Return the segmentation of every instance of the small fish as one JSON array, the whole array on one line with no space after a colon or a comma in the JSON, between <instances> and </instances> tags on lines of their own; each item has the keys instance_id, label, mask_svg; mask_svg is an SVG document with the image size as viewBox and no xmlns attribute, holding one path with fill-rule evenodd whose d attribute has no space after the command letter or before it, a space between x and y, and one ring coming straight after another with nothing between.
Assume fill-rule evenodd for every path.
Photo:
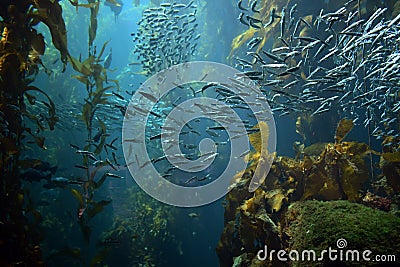
<instances>
[{"instance_id":1,"label":"small fish","mask_svg":"<svg viewBox=\"0 0 400 267\"><path fill-rule=\"evenodd\" d=\"M257 0L253 2L251 6L251 10L256 13L261 13L259 12L261 11L256 9L257 4Z\"/></svg>"},{"instance_id":2,"label":"small fish","mask_svg":"<svg viewBox=\"0 0 400 267\"><path fill-rule=\"evenodd\" d=\"M200 216L200 214L199 213L191 212L193 213L190 213L187 215L191 218L196 218Z\"/></svg>"},{"instance_id":3,"label":"small fish","mask_svg":"<svg viewBox=\"0 0 400 267\"><path fill-rule=\"evenodd\" d=\"M145 92L140 91L138 92L146 98L155 103L158 101L157 98L150 94Z\"/></svg>"},{"instance_id":4,"label":"small fish","mask_svg":"<svg viewBox=\"0 0 400 267\"><path fill-rule=\"evenodd\" d=\"M118 97L119 99L124 100L126 99L121 95L113 91L112 90L112 94Z\"/></svg>"},{"instance_id":5,"label":"small fish","mask_svg":"<svg viewBox=\"0 0 400 267\"><path fill-rule=\"evenodd\" d=\"M75 164L74 167L87 170L88 168L88 167L83 165Z\"/></svg>"},{"instance_id":6,"label":"small fish","mask_svg":"<svg viewBox=\"0 0 400 267\"><path fill-rule=\"evenodd\" d=\"M251 26L250 25L244 18L244 15L246 14L242 13L241 13L238 18L241 23L247 26Z\"/></svg>"},{"instance_id":7,"label":"small fish","mask_svg":"<svg viewBox=\"0 0 400 267\"><path fill-rule=\"evenodd\" d=\"M288 66L287 64L281 63L273 63L269 64L261 65L261 67L266 68L272 68L276 69L277 67L277 69L282 68L287 68Z\"/></svg>"},{"instance_id":8,"label":"small fish","mask_svg":"<svg viewBox=\"0 0 400 267\"><path fill-rule=\"evenodd\" d=\"M93 152L85 150L76 150L76 153L86 155L93 154Z\"/></svg>"},{"instance_id":9,"label":"small fish","mask_svg":"<svg viewBox=\"0 0 400 267\"><path fill-rule=\"evenodd\" d=\"M150 138L151 141L157 139L161 139L161 135L163 134L158 134L156 135L155 135L151 137Z\"/></svg>"},{"instance_id":10,"label":"small fish","mask_svg":"<svg viewBox=\"0 0 400 267\"><path fill-rule=\"evenodd\" d=\"M284 63L285 61L286 60L278 56L267 51L262 50L263 53L268 57L277 62L279 62Z\"/></svg>"},{"instance_id":11,"label":"small fish","mask_svg":"<svg viewBox=\"0 0 400 267\"><path fill-rule=\"evenodd\" d=\"M117 150L117 147L116 147L111 144L109 144L105 143L104 145L112 149L113 150Z\"/></svg>"},{"instance_id":12,"label":"small fish","mask_svg":"<svg viewBox=\"0 0 400 267\"><path fill-rule=\"evenodd\" d=\"M197 181L199 182L204 181L211 178L209 177L212 175L208 174L207 175L201 178L198 178Z\"/></svg>"},{"instance_id":13,"label":"small fish","mask_svg":"<svg viewBox=\"0 0 400 267\"><path fill-rule=\"evenodd\" d=\"M210 136L218 138L216 137L219 137L219 134L211 130L209 130L207 129L206 131Z\"/></svg>"},{"instance_id":14,"label":"small fish","mask_svg":"<svg viewBox=\"0 0 400 267\"><path fill-rule=\"evenodd\" d=\"M107 157L106 162L114 171L117 171L117 169Z\"/></svg>"},{"instance_id":15,"label":"small fish","mask_svg":"<svg viewBox=\"0 0 400 267\"><path fill-rule=\"evenodd\" d=\"M110 145L112 146L114 143L119 137L117 137L111 141Z\"/></svg>"},{"instance_id":16,"label":"small fish","mask_svg":"<svg viewBox=\"0 0 400 267\"><path fill-rule=\"evenodd\" d=\"M196 181L197 181L197 176L194 176L190 178L184 182L184 184L188 184L193 182Z\"/></svg>"},{"instance_id":17,"label":"small fish","mask_svg":"<svg viewBox=\"0 0 400 267\"><path fill-rule=\"evenodd\" d=\"M166 159L167 158L166 155L164 155L156 159L152 160L152 163L156 163Z\"/></svg>"},{"instance_id":18,"label":"small fish","mask_svg":"<svg viewBox=\"0 0 400 267\"><path fill-rule=\"evenodd\" d=\"M211 159L215 159L215 157L216 157L220 154L217 152L213 153L212 154L207 156L206 158L202 159L201 163L202 162L205 162Z\"/></svg>"},{"instance_id":19,"label":"small fish","mask_svg":"<svg viewBox=\"0 0 400 267\"><path fill-rule=\"evenodd\" d=\"M124 177L119 175L108 172L107 172L104 174L108 177L120 179L124 179Z\"/></svg>"},{"instance_id":20,"label":"small fish","mask_svg":"<svg viewBox=\"0 0 400 267\"><path fill-rule=\"evenodd\" d=\"M195 92L196 94L202 92L200 93L204 94L204 91L209 88L220 85L218 83L210 82L208 83L201 88L200 90Z\"/></svg>"},{"instance_id":21,"label":"small fish","mask_svg":"<svg viewBox=\"0 0 400 267\"><path fill-rule=\"evenodd\" d=\"M285 30L286 16L285 7L283 7L281 13L280 28L281 32L280 34L280 38L284 38L283 37Z\"/></svg>"},{"instance_id":22,"label":"small fish","mask_svg":"<svg viewBox=\"0 0 400 267\"><path fill-rule=\"evenodd\" d=\"M293 18L294 17L294 13L295 13L297 7L297 3L295 3L290 9L289 14L289 18Z\"/></svg>"},{"instance_id":23,"label":"small fish","mask_svg":"<svg viewBox=\"0 0 400 267\"><path fill-rule=\"evenodd\" d=\"M119 165L116 159L116 154L113 152L112 151L112 156L115 164L118 166L119 166Z\"/></svg>"},{"instance_id":24,"label":"small fish","mask_svg":"<svg viewBox=\"0 0 400 267\"><path fill-rule=\"evenodd\" d=\"M247 9L242 6L242 0L239 0L237 6L238 4L238 7L239 9L244 11L248 11L248 9Z\"/></svg>"},{"instance_id":25,"label":"small fish","mask_svg":"<svg viewBox=\"0 0 400 267\"><path fill-rule=\"evenodd\" d=\"M74 144L71 144L70 142L70 147L76 150L80 150L79 146L78 146Z\"/></svg>"},{"instance_id":26,"label":"small fish","mask_svg":"<svg viewBox=\"0 0 400 267\"><path fill-rule=\"evenodd\" d=\"M274 23L275 18L280 18L280 16L278 15L276 15L276 10L274 7L270 12L269 18L269 22L268 23L264 25L264 29L265 28L269 26L273 23Z\"/></svg>"},{"instance_id":27,"label":"small fish","mask_svg":"<svg viewBox=\"0 0 400 267\"><path fill-rule=\"evenodd\" d=\"M96 134L92 139L95 143L99 142L100 138L101 137L103 133L103 129L99 129L97 133Z\"/></svg>"},{"instance_id":28,"label":"small fish","mask_svg":"<svg viewBox=\"0 0 400 267\"><path fill-rule=\"evenodd\" d=\"M208 127L208 129L213 130L225 130L225 127L223 126L210 126L212 127Z\"/></svg>"},{"instance_id":29,"label":"small fish","mask_svg":"<svg viewBox=\"0 0 400 267\"><path fill-rule=\"evenodd\" d=\"M250 48L248 49L252 49L256 46L261 43L262 39L261 37L256 37L252 39L247 43L247 46Z\"/></svg>"}]
</instances>

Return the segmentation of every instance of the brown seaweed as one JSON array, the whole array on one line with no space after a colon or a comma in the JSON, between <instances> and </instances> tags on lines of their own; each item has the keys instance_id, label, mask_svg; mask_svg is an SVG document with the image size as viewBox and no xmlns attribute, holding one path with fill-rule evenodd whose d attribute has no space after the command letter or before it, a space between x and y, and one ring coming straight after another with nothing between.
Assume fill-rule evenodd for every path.
<instances>
[{"instance_id":1,"label":"brown seaweed","mask_svg":"<svg viewBox=\"0 0 400 267\"><path fill-rule=\"evenodd\" d=\"M365 190L365 185L373 182L370 178L370 171L365 162L365 158L372 153L381 156L380 168L382 169L385 180L385 191L392 196L398 193L400 189L398 179L400 172L398 157L398 141L392 136L383 141L386 145L383 153L372 151L367 144L353 141L346 142L342 141L351 130L353 124L352 120L343 119L337 126L335 138L335 143L318 143L304 149L304 157L295 159L287 157L276 157L266 179L254 193L249 192L247 187L253 174L257 156L254 152L250 158L254 160L249 167L239 176L242 178L235 177L232 189L226 197L225 218L225 227L217 248L221 266L232 266L234 258L247 266L254 266L255 256L260 248L254 245L254 240L267 245L269 249L279 249L283 243L282 239L291 237L280 236L279 232L286 232L278 227L287 214L288 208L298 201L313 200L346 200L365 204L367 198L362 196L370 194ZM381 209L390 210L392 201L388 198L375 196L374 202L368 201L368 205L375 205ZM276 262L266 266L274 266L280 263ZM254 135L252 139L252 146L254 142Z\"/></svg>"},{"instance_id":2,"label":"brown seaweed","mask_svg":"<svg viewBox=\"0 0 400 267\"><path fill-rule=\"evenodd\" d=\"M352 129L354 127L354 123L353 120L347 119L342 119L339 123L336 130L335 139L335 143L340 143L345 137Z\"/></svg>"}]
</instances>

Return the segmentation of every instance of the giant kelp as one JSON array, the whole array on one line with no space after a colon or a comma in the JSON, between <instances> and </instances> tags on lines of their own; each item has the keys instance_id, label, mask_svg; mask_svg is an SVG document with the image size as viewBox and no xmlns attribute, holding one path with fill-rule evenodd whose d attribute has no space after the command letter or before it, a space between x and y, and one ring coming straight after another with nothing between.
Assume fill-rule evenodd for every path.
<instances>
[{"instance_id":1,"label":"giant kelp","mask_svg":"<svg viewBox=\"0 0 400 267\"><path fill-rule=\"evenodd\" d=\"M79 188L69 187L70 192L77 202L77 207L75 217L81 230L86 245L82 248L77 249L82 260L91 266L101 263L105 259L108 249L100 247L92 257L88 252L89 248L92 244L92 224L94 217L98 216L111 202L111 199L95 199L96 193L110 175L108 171L98 177L97 172L106 165L116 170L116 168L109 159L104 160L99 160L95 158L104 152L104 146L106 142L107 132L107 127L103 120L97 116L96 112L101 109L103 105L107 104L109 95L107 91L116 86L104 86L108 83L106 67L101 63L103 61L102 57L108 43L108 41L103 44L99 52L94 44L97 33L97 18L99 11L99 1L89 1L89 5L83 6L90 9L90 20L88 30L88 57L82 60L69 55L68 60L71 64L73 68L78 74L72 76L84 85L87 95L84 99L85 102L82 107L81 118L86 126L87 136L87 142L82 148L73 146L77 153L82 155L82 164L74 165L85 170L85 177L79 177L79 181L83 181L83 185ZM96 128L101 129L97 137L93 132ZM114 80L113 81L117 87L119 82ZM75 3L77 7L82 5ZM115 166L119 163L114 162Z\"/></svg>"},{"instance_id":2,"label":"giant kelp","mask_svg":"<svg viewBox=\"0 0 400 267\"><path fill-rule=\"evenodd\" d=\"M92 133L93 127L100 127L104 133L100 138L100 142L92 141L83 148L93 153L100 154L105 143L106 127L102 120L94 115L100 104L105 104L106 92L112 86L102 86L107 80L106 72L101 62L106 43L98 54L94 43L97 27L97 17L100 1L89 1L88 5L73 1L69 1L77 7L89 8L91 12L89 35L89 57L82 62L71 55L67 50L66 27L62 15L62 8L58 1L36 0L34 1L21 1L17 4L10 1L3 1L0 8L2 37L0 44L0 70L1 100L0 105L2 118L1 147L2 189L2 234L2 251L8 256L2 257L2 264L25 264L31 266L36 266L44 264L41 258L40 245L43 235L37 235L39 227L46 227L42 222L42 217L31 199L28 188L22 191L18 173L22 171L21 177L26 177L31 182L38 182L42 179L47 179L48 183L44 185L50 188L57 187L68 188L72 196L78 203L77 213L74 217L82 231L84 240L89 243L91 232L90 220L98 216L111 201L107 200L94 200L94 192L99 189L106 179L106 174L95 180L96 171L104 165L87 172L87 177L79 177L77 182L71 180L68 184L80 184L82 187L59 184L50 179L54 172L50 173L36 169L38 165L46 166L44 161L26 159L18 160L22 145L36 144L43 149L47 149L42 132L47 129L53 130L58 122L57 107L47 91L31 84L42 67L47 74L53 73L41 62L41 56L45 53L46 47L43 34L35 26L43 22L49 29L53 45L60 53L64 68L68 60L74 69L80 73L75 77L85 84L88 94L82 117L88 131L89 140L93 140ZM49 260L55 257L80 257L83 262L97 264L105 257L105 250L101 248L92 260L89 253L81 253L80 249L66 247L60 251L52 251ZM90 154L85 154L82 159L84 167L88 169ZM33 173L38 176L33 179L28 176Z\"/></svg>"},{"instance_id":3,"label":"giant kelp","mask_svg":"<svg viewBox=\"0 0 400 267\"><path fill-rule=\"evenodd\" d=\"M45 46L43 35L33 27L42 22L49 28L52 38L52 42L60 52L62 60L65 64L68 53L65 26L62 15L62 10L58 1L40 0L4 1L0 4L0 14L1 18L0 27L2 34L0 42L0 98L1 130L0 134L1 156L0 164L1 172L1 227L2 235L1 250L2 254L1 265L27 264L25 265L39 266L43 264L40 253L40 238L36 235L35 224L31 224L26 217L31 214L40 220L40 215L30 204L29 198L22 190L19 175L19 163L20 147L23 140L28 135L33 137L36 144L45 150L44 138L38 134L46 129L44 123L38 118L37 114L32 114L26 109L26 105L34 105L39 97L31 92L35 92L44 95L46 101L41 101L48 108L48 115L44 117L50 130L54 129L57 119L54 104L44 90L31 85L39 71L38 65L42 65L40 57L44 54ZM37 129L25 128L24 117L35 122Z\"/></svg>"}]
</instances>

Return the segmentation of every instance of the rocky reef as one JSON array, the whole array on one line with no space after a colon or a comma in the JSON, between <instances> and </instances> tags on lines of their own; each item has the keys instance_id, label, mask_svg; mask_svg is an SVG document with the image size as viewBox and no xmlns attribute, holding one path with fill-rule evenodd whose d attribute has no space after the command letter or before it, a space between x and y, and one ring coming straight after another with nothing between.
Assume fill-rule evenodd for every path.
<instances>
[{"instance_id":1,"label":"rocky reef","mask_svg":"<svg viewBox=\"0 0 400 267\"><path fill-rule=\"evenodd\" d=\"M298 150L298 158L276 157L266 179L255 192L249 192L248 187L258 161L259 150L248 157L252 160L248 168L234 179L231 190L226 197L225 217L225 227L220 239L217 250L221 266L309 266L311 262L291 261L282 262L275 256L264 261L258 259L257 254L266 247L271 251L309 250L314 248L317 254L330 246L336 249L336 241L342 238L347 241L349 249L371 250L375 254L395 255L398 260L400 230L399 225L399 206L398 173L399 167L397 147L386 146L381 153L371 150L367 144L353 141L342 141L354 126L351 120L344 119L339 122L333 143L315 144ZM320 266L327 266L332 263L336 266L364 266L366 262L330 261L319 261ZM380 162L376 164L379 168L374 177L368 165L371 155L379 156ZM257 146L257 136L251 136L250 141L255 149ZM367 262L373 265L377 262Z\"/></svg>"}]
</instances>

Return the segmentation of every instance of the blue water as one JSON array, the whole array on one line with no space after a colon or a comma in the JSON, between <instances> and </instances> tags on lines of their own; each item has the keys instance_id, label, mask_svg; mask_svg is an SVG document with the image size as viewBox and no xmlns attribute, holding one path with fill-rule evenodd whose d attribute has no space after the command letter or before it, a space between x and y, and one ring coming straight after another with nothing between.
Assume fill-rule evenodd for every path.
<instances>
[{"instance_id":1,"label":"blue water","mask_svg":"<svg viewBox=\"0 0 400 267\"><path fill-rule=\"evenodd\" d=\"M119 110L115 107L95 117L107 124L107 143L116 138L115 149L109 147L106 155L104 150L98 157L103 160L108 159L113 163L102 169L93 177L97 181L108 171L125 178L120 180L110 178L95 192L94 201L113 200L102 211L86 223L91 228L89 241L85 240L84 231L78 215L79 206L70 189L82 191L84 186L74 184L67 187L50 189L43 189L44 182L36 183L25 183L34 202L43 204L38 208L44 218L41 224L43 231L42 249L46 263L50 266L86 266L102 249L104 258L99 266L188 266L199 267L220 265L215 250L224 226L224 198L204 206L195 208L171 207L148 197L137 185L126 167L121 144L122 117ZM83 148L88 142L87 130L82 120L81 111L88 93L84 85L70 76L77 74L69 63L65 73L61 73L62 66L60 62L52 63L58 56L56 49L51 48L52 53L45 55L43 61L50 64L53 73L50 77L43 73L38 75L35 85L46 90L60 109L60 125L67 125L64 129L58 128L45 134L47 150L26 150L22 158L39 158L58 167L55 176L76 180L84 179L88 172L73 166L82 163L82 156L73 149L70 144ZM113 80L118 80L120 90L112 89L126 99L130 99L130 92L135 92L147 78L140 73L142 69L135 53L131 33L136 32L143 10L153 5L147 1L140 1L140 5L134 6L131 0L124 0L123 10L116 19L112 11L102 3L98 17L98 27L95 45L98 53L104 43L109 41L102 57L104 59L112 47L112 62L107 74L109 85L114 85ZM232 39L245 29L243 25L237 22L239 12L236 7L236 1L218 0L194 1L198 6L197 21L198 27L197 31L201 34L198 45L198 51L190 60L204 60L230 64L226 59L230 52ZM90 11L80 7L77 13L73 7L63 0L65 18L67 25L68 46L72 57L86 59L88 52L87 31ZM294 156L292 144L302 138L296 134L295 117L275 117L277 137L277 151L279 155ZM202 136L191 133L181 137L181 150L185 153L199 153L198 149L187 149L183 144L197 144L207 135L206 128L213 126L213 122L206 119L191 123ZM321 131L315 130L306 142L308 146L317 141L333 141L335 126L327 123L326 128ZM226 164L226 157L215 161L213 166L199 174L204 176L210 173L210 182L219 175ZM148 139L162 131L155 122L157 116L150 116L146 135ZM149 155L154 159L162 156L159 140L146 144L153 149ZM192 176L174 171L174 182L182 185ZM350 134L362 140L367 138L365 131L355 130ZM50 34L44 25L38 27L45 34L46 40L50 44ZM230 148L223 148L217 151L222 155L229 155ZM171 166L162 162L157 168L160 172ZM217 142L227 140L226 133L220 132ZM93 126L93 135L100 131L100 124ZM104 243L112 232L110 244ZM79 252L79 256L70 252L72 248ZM109 96L116 100L117 96ZM267 45L272 45L272 39Z\"/></svg>"}]
</instances>

